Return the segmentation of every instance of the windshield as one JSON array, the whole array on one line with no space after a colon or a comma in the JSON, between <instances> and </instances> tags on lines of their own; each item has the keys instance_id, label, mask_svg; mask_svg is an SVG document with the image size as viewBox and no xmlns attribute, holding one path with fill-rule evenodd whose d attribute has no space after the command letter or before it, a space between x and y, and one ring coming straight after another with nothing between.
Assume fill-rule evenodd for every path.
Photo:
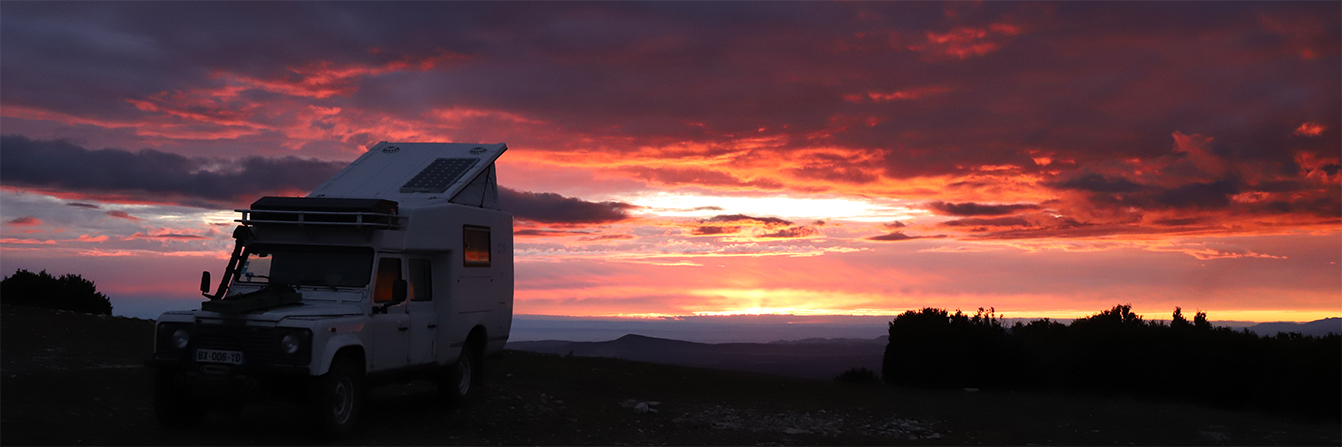
<instances>
[{"instance_id":1,"label":"windshield","mask_svg":"<svg viewBox=\"0 0 1342 447\"><path fill-rule=\"evenodd\" d=\"M372 249L364 247L343 247L257 244L247 246L246 256L235 280L242 283L300 285L342 287L363 287L369 283L373 258Z\"/></svg>"}]
</instances>

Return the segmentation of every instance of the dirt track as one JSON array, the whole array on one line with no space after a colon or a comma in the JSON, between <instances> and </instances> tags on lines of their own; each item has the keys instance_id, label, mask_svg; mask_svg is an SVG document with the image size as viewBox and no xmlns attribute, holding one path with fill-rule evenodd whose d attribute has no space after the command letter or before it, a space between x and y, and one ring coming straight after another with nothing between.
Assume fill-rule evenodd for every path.
<instances>
[{"instance_id":1,"label":"dirt track","mask_svg":"<svg viewBox=\"0 0 1342 447\"><path fill-rule=\"evenodd\" d=\"M431 385L415 383L374 388L360 433L336 444L394 445L777 445L981 444L1154 445L1340 445L1338 422L1311 423L1275 416L1115 398L913 390L866 387L593 358L569 358L509 351L487 364L489 381L480 399L465 408L453 408L436 399ZM253 405L236 412L210 415L197 430L165 431L154 422L149 401L150 371L138 365L148 356L151 322L3 306L0 343L0 443L7 445L47 444L172 445L267 445L312 443L290 404ZM632 399L631 405L654 401L653 412L639 413L620 404Z\"/></svg>"}]
</instances>

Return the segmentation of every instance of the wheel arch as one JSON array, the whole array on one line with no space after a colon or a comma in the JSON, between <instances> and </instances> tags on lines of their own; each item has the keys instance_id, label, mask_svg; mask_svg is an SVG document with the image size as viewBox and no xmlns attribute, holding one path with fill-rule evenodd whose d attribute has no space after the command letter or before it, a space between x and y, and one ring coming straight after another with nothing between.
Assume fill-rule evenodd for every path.
<instances>
[{"instance_id":1,"label":"wheel arch","mask_svg":"<svg viewBox=\"0 0 1342 447\"><path fill-rule=\"evenodd\" d=\"M477 325L472 328L462 346L463 353L468 349L472 350L476 361L473 367L472 381L475 385L479 385L483 384L484 374L483 364L487 341L488 341L487 330L483 325Z\"/></svg>"},{"instance_id":2,"label":"wheel arch","mask_svg":"<svg viewBox=\"0 0 1342 447\"><path fill-rule=\"evenodd\" d=\"M365 372L369 367L367 354L361 340L353 334L340 334L328 340L324 347L322 354L316 360L311 375L322 375L328 372L335 358L339 355L351 355L356 358L357 364L361 364Z\"/></svg>"}]
</instances>

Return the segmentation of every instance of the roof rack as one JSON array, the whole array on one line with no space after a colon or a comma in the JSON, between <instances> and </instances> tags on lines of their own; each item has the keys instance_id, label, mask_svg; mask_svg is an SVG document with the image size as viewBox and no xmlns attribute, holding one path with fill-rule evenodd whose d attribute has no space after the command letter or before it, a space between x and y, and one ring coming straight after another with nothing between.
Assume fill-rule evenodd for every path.
<instances>
[{"instance_id":1,"label":"roof rack","mask_svg":"<svg viewBox=\"0 0 1342 447\"><path fill-rule=\"evenodd\" d=\"M345 212L290 210L272 210L234 209L242 214L242 218L234 220L245 225L264 224L288 224L302 226L350 226L358 228L381 229L396 229L402 227L406 217L393 214L370 212Z\"/></svg>"}]
</instances>

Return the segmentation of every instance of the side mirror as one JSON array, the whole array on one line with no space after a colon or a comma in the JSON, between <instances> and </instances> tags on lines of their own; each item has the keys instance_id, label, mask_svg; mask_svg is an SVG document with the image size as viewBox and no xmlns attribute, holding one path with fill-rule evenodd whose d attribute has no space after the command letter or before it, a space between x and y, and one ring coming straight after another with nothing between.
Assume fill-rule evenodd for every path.
<instances>
[{"instance_id":1,"label":"side mirror","mask_svg":"<svg viewBox=\"0 0 1342 447\"><path fill-rule=\"evenodd\" d=\"M387 306L399 304L407 300L408 282L404 279L398 279L393 282L392 295L392 300Z\"/></svg>"},{"instance_id":2,"label":"side mirror","mask_svg":"<svg viewBox=\"0 0 1342 447\"><path fill-rule=\"evenodd\" d=\"M203 271L200 284L200 289L203 294L208 295L210 287L211 277L209 271Z\"/></svg>"}]
</instances>

